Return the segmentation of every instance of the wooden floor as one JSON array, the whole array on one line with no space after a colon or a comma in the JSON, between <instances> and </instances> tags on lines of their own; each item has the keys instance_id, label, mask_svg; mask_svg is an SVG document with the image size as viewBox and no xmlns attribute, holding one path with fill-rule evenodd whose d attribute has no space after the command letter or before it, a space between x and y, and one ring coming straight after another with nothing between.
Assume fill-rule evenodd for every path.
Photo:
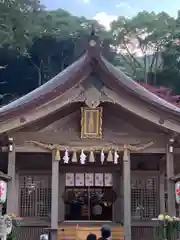
<instances>
[{"instance_id":1,"label":"wooden floor","mask_svg":"<svg viewBox=\"0 0 180 240\"><path fill-rule=\"evenodd\" d=\"M101 237L100 236L100 226L86 226L74 225L71 225L67 226L59 226L64 229L64 232L59 232L58 236L58 240L86 240L86 238L89 233L93 233L97 235L97 238ZM112 226L112 239L115 240L124 240L124 236L123 227L119 225L120 226Z\"/></svg>"}]
</instances>

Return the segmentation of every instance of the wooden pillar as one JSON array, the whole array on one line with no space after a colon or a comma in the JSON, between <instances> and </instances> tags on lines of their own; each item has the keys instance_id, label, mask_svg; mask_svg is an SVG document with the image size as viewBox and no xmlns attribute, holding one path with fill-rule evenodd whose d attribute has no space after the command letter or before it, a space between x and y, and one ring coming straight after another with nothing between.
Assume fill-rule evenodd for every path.
<instances>
[{"instance_id":1,"label":"wooden pillar","mask_svg":"<svg viewBox=\"0 0 180 240\"><path fill-rule=\"evenodd\" d=\"M114 201L113 212L113 221L116 223L121 223L123 222L123 218L122 199L123 194L121 191L123 188L122 184L123 180L122 182L122 177L120 171L118 171L113 173L113 188L117 195L117 198L115 202ZM122 193L122 195L120 194Z\"/></svg>"},{"instance_id":2,"label":"wooden pillar","mask_svg":"<svg viewBox=\"0 0 180 240\"><path fill-rule=\"evenodd\" d=\"M64 201L62 197L64 192L65 186L65 174L64 172L60 172L59 181L59 206L58 204L59 208L59 221L62 222L64 221L65 213L65 206Z\"/></svg>"},{"instance_id":3,"label":"wooden pillar","mask_svg":"<svg viewBox=\"0 0 180 240\"><path fill-rule=\"evenodd\" d=\"M174 159L173 146L170 145L172 144L168 144L166 150L166 162L167 180L167 191L168 197L167 202L168 214L172 216L174 216L176 215L175 204L175 190L174 183L169 179L174 176Z\"/></svg>"},{"instance_id":4,"label":"wooden pillar","mask_svg":"<svg viewBox=\"0 0 180 240\"><path fill-rule=\"evenodd\" d=\"M130 151L127 149L125 149L124 152L123 160L124 170L124 206L124 228L125 240L131 240L131 175L130 158Z\"/></svg>"},{"instance_id":5,"label":"wooden pillar","mask_svg":"<svg viewBox=\"0 0 180 240\"><path fill-rule=\"evenodd\" d=\"M160 177L159 182L160 180L159 184L160 190L159 188L160 192L159 190L160 198L160 213L163 213L161 214L165 213L166 209L165 211L165 163L164 158L162 159L160 159L160 165L159 163L160 169Z\"/></svg>"},{"instance_id":6,"label":"wooden pillar","mask_svg":"<svg viewBox=\"0 0 180 240\"><path fill-rule=\"evenodd\" d=\"M12 179L8 182L7 199L7 213L12 213L16 215L18 214L17 204L18 198L18 194L16 186L17 181L16 174L16 152L15 145L14 142L11 146L11 151L8 152L8 174L11 178Z\"/></svg>"},{"instance_id":7,"label":"wooden pillar","mask_svg":"<svg viewBox=\"0 0 180 240\"><path fill-rule=\"evenodd\" d=\"M57 233L58 225L58 209L59 191L59 161L57 160L55 160L55 153L53 150L52 157L52 187L51 208L51 240L57 240L58 238L58 231Z\"/></svg>"}]
</instances>

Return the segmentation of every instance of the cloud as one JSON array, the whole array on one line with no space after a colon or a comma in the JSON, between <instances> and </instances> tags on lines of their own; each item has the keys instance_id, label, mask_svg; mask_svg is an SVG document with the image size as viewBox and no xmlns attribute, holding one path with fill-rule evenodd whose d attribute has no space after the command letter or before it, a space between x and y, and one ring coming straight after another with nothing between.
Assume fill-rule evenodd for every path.
<instances>
[{"instance_id":1,"label":"cloud","mask_svg":"<svg viewBox=\"0 0 180 240\"><path fill-rule=\"evenodd\" d=\"M125 15L133 15L137 12L135 10L129 3L125 2L120 2L120 3L116 5L116 9L117 8L121 9L122 12L125 12Z\"/></svg>"},{"instance_id":2,"label":"cloud","mask_svg":"<svg viewBox=\"0 0 180 240\"><path fill-rule=\"evenodd\" d=\"M117 8L121 8L132 9L132 7L130 6L131 5L126 2L122 2L116 5Z\"/></svg>"},{"instance_id":3,"label":"cloud","mask_svg":"<svg viewBox=\"0 0 180 240\"><path fill-rule=\"evenodd\" d=\"M117 20L118 17L115 15L109 15L104 12L100 12L98 13L92 18L98 21L101 25L105 26L105 27L108 31L110 28L110 23L115 20Z\"/></svg>"},{"instance_id":4,"label":"cloud","mask_svg":"<svg viewBox=\"0 0 180 240\"><path fill-rule=\"evenodd\" d=\"M81 0L82 2L88 4L86 3L90 3L90 0Z\"/></svg>"}]
</instances>

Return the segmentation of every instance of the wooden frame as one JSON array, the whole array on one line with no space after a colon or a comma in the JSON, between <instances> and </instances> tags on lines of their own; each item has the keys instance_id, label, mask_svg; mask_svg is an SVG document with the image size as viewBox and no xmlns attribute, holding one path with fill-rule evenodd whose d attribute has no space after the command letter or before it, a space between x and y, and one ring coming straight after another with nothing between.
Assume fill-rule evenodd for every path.
<instances>
[{"instance_id":1,"label":"wooden frame","mask_svg":"<svg viewBox=\"0 0 180 240\"><path fill-rule=\"evenodd\" d=\"M81 110L81 138L101 139L102 137L102 107L98 107L94 109L92 108L86 107L82 107ZM89 121L88 123L88 118L91 118L91 123ZM91 124L91 126L89 125ZM92 129L89 129L90 128Z\"/></svg>"}]
</instances>

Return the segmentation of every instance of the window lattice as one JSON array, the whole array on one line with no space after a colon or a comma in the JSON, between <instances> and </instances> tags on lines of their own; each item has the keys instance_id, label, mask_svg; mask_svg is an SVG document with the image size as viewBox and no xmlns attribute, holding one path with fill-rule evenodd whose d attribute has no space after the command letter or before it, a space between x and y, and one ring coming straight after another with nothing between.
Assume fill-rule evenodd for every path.
<instances>
[{"instance_id":1,"label":"window lattice","mask_svg":"<svg viewBox=\"0 0 180 240\"><path fill-rule=\"evenodd\" d=\"M51 176L41 175L33 175L29 176L25 175L27 176L20 176L20 212L22 217L45 217L50 216L51 208Z\"/></svg>"},{"instance_id":2,"label":"window lattice","mask_svg":"<svg viewBox=\"0 0 180 240\"><path fill-rule=\"evenodd\" d=\"M157 176L150 176L142 179L136 178L132 179L131 186L131 207L132 215L133 219L142 220L149 220L154 217L156 217L159 213L159 177Z\"/></svg>"}]
</instances>

